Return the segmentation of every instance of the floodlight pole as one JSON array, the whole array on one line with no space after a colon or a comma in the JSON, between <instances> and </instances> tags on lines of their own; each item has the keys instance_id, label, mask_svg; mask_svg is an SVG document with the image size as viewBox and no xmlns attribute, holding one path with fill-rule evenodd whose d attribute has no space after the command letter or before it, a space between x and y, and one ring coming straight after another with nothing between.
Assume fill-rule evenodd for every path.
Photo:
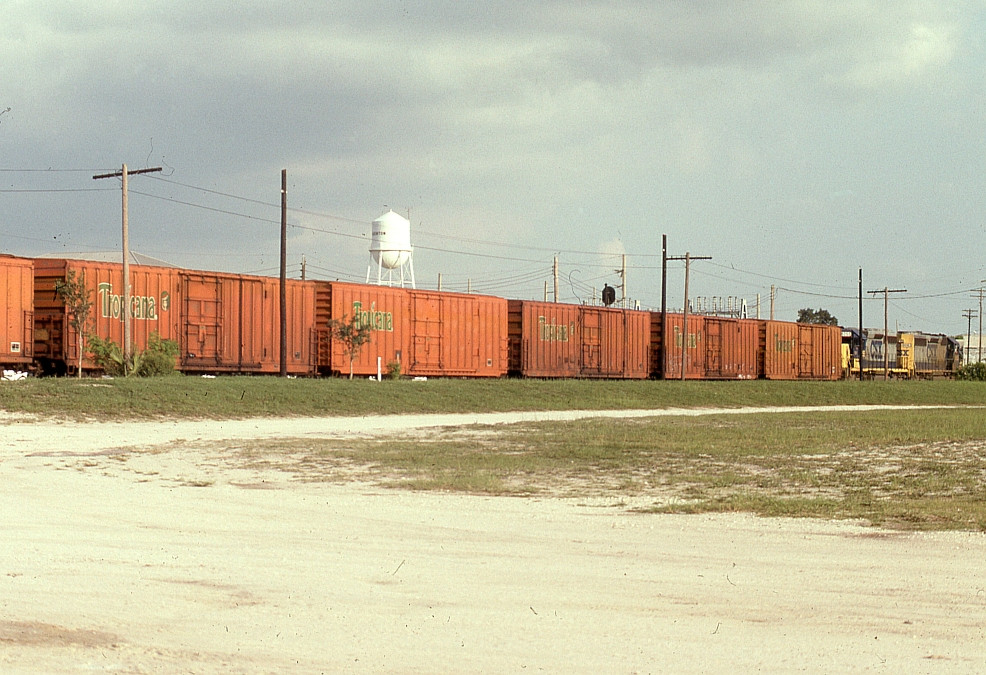
<instances>
[{"instance_id":1,"label":"floodlight pole","mask_svg":"<svg viewBox=\"0 0 986 675\"><path fill-rule=\"evenodd\" d=\"M128 215L128 175L151 173L162 171L162 167L143 169L128 171L127 165L124 163L120 172L96 175L92 179L100 179L118 177L122 178L122 252L123 296L123 326L124 332L122 350L124 376L128 374L131 351L131 292L129 266L130 259Z\"/></svg>"}]
</instances>

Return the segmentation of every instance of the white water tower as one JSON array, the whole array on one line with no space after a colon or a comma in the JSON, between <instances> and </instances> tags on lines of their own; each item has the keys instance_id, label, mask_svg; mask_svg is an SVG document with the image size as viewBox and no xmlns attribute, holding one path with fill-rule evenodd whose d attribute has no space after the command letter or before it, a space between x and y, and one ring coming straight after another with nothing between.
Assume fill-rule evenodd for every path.
<instances>
[{"instance_id":1,"label":"white water tower","mask_svg":"<svg viewBox=\"0 0 986 675\"><path fill-rule=\"evenodd\" d=\"M370 250L371 257L377 267L377 284L393 285L394 270L399 270L400 284L402 288L405 283L405 267L409 271L411 288L415 288L414 276L410 238L410 222L391 209L372 222L372 238ZM367 282L369 284L372 262L367 271ZM383 276L383 269L387 270L386 282Z\"/></svg>"}]
</instances>

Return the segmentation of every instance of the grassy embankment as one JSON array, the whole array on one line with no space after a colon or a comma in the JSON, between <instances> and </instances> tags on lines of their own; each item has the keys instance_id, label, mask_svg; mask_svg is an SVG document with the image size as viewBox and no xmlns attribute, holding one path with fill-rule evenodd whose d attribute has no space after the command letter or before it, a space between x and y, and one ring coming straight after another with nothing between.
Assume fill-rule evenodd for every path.
<instances>
[{"instance_id":1,"label":"grassy embankment","mask_svg":"<svg viewBox=\"0 0 986 675\"><path fill-rule=\"evenodd\" d=\"M602 496L652 512L746 511L764 515L863 519L884 526L921 529L986 529L986 409L986 385L974 382L858 382L841 383L721 382L462 381L394 382L175 377L149 380L38 380L0 385L0 408L48 417L79 419L144 419L162 417L224 418L272 415L347 415L552 409L665 408L870 404L955 405L955 409L751 414L527 424L442 430L408 439L284 441L247 444L240 449L243 461L285 470L301 480L342 480L355 469L371 480L404 487L494 494Z\"/></svg>"}]
</instances>

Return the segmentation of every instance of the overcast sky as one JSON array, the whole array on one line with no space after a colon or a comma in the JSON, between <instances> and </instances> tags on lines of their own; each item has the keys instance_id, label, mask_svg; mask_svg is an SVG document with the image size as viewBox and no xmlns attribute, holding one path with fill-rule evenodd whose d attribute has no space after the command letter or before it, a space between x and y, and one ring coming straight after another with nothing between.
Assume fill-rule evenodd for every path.
<instances>
[{"instance_id":1,"label":"overcast sky","mask_svg":"<svg viewBox=\"0 0 986 675\"><path fill-rule=\"evenodd\" d=\"M793 321L800 307L827 308L845 325L857 325L858 269L863 267L864 291L891 287L890 326L963 334L986 270L986 11L983 1L838 1L443 2L431 1L223 2L6 1L0 19L0 252L29 255L114 249L120 246L120 181L91 179L98 172L161 166L164 172L130 178L131 245L137 251L192 268L276 274L279 260L280 171L288 172L289 270L296 277L304 255L310 277L363 281L367 274L370 222L390 207L410 218L417 287L463 289L540 300L555 256L559 257L562 301L584 301L605 283L619 285L620 254L627 254L627 293L645 307L660 308L661 234L668 234L669 255L712 256L692 264L690 296L742 296L752 307L760 293L766 316L770 287L777 286L776 316ZM668 305L682 306L683 262L670 262ZM882 327L884 301L866 295L864 323Z\"/></svg>"}]
</instances>

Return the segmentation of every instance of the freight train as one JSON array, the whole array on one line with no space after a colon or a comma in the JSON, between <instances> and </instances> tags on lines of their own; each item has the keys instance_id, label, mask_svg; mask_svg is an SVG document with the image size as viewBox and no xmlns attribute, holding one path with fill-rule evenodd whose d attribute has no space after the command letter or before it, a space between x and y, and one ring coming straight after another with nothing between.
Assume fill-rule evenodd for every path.
<instances>
[{"instance_id":1,"label":"freight train","mask_svg":"<svg viewBox=\"0 0 986 675\"><path fill-rule=\"evenodd\" d=\"M390 371L420 377L533 377L540 378L837 380L853 372L839 327L753 319L742 319L509 299L489 296L330 281L287 281L287 373L297 376L376 375ZM180 372L210 374L276 374L280 372L280 286L277 278L131 264L131 337L135 350L145 350L152 335L179 345L176 367ZM3 303L3 320L0 324L0 367L49 374L68 374L76 371L99 372L90 354L80 354L80 337L71 326L64 302L55 290L57 281L83 278L92 303L90 332L102 339L122 344L124 311L122 264L77 260L0 256L0 299ZM338 320L370 327L371 339L352 360L331 327Z\"/></svg>"}]
</instances>

